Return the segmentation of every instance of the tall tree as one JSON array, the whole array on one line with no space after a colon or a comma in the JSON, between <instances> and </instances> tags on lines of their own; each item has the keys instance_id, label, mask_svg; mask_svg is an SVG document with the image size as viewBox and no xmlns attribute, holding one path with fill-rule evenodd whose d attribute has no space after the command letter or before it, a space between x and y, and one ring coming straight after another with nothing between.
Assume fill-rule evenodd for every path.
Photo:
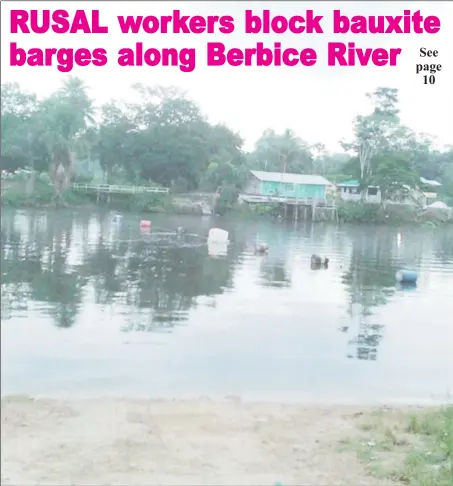
<instances>
[{"instance_id":1,"label":"tall tree","mask_svg":"<svg viewBox=\"0 0 453 486\"><path fill-rule=\"evenodd\" d=\"M256 144L253 156L255 163L255 167L267 171L299 173L312 173L313 167L313 157L309 146L291 130L287 129L280 135L270 129L265 131Z\"/></svg>"},{"instance_id":2,"label":"tall tree","mask_svg":"<svg viewBox=\"0 0 453 486\"><path fill-rule=\"evenodd\" d=\"M74 171L75 156L85 133L90 123L93 123L93 115L94 111L93 104L87 93L87 89L82 80L70 76L64 83L63 88L40 103L40 123L46 128L45 140L51 155L51 163L50 172L56 193L57 201L62 201L63 193L69 187Z\"/></svg>"},{"instance_id":3,"label":"tall tree","mask_svg":"<svg viewBox=\"0 0 453 486\"><path fill-rule=\"evenodd\" d=\"M241 137L224 124L210 124L197 105L183 92L173 87L134 85L137 101L129 104L119 101L112 101L102 106L99 119L95 120L95 110L87 88L79 78L68 77L60 89L41 101L33 94L23 92L17 84L2 84L1 108L2 168L12 171L20 167L30 167L39 172L50 170L58 201L69 186L76 169L89 176L90 167L100 175L100 164L108 180L133 184L160 184L178 191L205 190L234 195L246 180L249 169L321 174L332 180L351 175L360 179L363 188L372 183L379 185L385 194L391 194L396 188L390 185L389 176L401 185L415 184L418 176L442 181L442 197L453 197L453 168L452 150L440 150L432 137L414 132L400 123L398 107L398 90L381 87L368 95L373 105L369 114L356 116L353 140L343 145L355 156L345 165L345 154L329 154L322 144L309 145L289 129L281 133L266 129L252 152L245 154ZM364 147L371 148L371 157L361 157Z\"/></svg>"},{"instance_id":4,"label":"tall tree","mask_svg":"<svg viewBox=\"0 0 453 486\"><path fill-rule=\"evenodd\" d=\"M416 185L415 169L411 163L411 155L408 149L413 138L412 131L400 124L398 102L398 90L391 88L377 88L375 92L366 94L374 104L371 113L367 115L357 115L354 124L354 140L348 143L343 142L343 148L355 152L356 156L352 158L348 165L351 175L357 176L360 181L361 193L363 197L369 184L374 184L379 186L384 197L384 201L397 190L407 185Z\"/></svg>"}]
</instances>

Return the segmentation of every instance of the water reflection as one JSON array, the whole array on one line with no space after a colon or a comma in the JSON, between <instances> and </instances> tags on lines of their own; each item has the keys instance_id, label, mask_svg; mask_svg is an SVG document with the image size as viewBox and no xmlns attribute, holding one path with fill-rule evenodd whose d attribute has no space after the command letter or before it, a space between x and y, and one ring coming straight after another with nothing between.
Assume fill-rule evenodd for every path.
<instances>
[{"instance_id":1,"label":"water reflection","mask_svg":"<svg viewBox=\"0 0 453 486\"><path fill-rule=\"evenodd\" d=\"M436 229L432 231L435 233L434 244L434 254L441 264L446 265L451 265L453 262L453 231L443 231Z\"/></svg>"},{"instance_id":2,"label":"water reflection","mask_svg":"<svg viewBox=\"0 0 453 486\"><path fill-rule=\"evenodd\" d=\"M152 233L158 226L172 230L182 224L192 233L206 235L215 222L196 219L186 220L155 218L151 234L139 232L139 217L129 216L114 220L110 214L31 212L4 212L1 223L1 320L13 324L1 330L12 338L19 323L31 332L38 319L63 331L61 335L76 337L69 329L84 334L88 342L98 339L107 356L111 350L107 337L116 333L128 337L122 342L146 343L143 335L168 337L166 347L179 346L178 351L192 358L177 370L200 366L187 382L211 372L213 382L225 385L225 381L241 382L244 389L277 387L276 382L286 383L292 390L301 388L309 375L327 390L339 386L337 382L357 380L361 373L349 367L377 360L384 368L394 364L402 341L408 350L413 349L413 360L420 359L419 336L433 340L431 346L437 346L439 359L448 336L427 337L422 315L432 305L440 316L451 310L450 297L445 296L453 281L453 230L373 228L305 224L298 227L225 221L217 223L230 232L231 243L225 252L212 252L206 245L165 246L152 243ZM419 285L411 289L396 285L395 272L405 267L419 271ZM329 257L329 268L313 272L310 267L310 256L314 253ZM406 325L410 306L417 331L407 336L397 332L398 326ZM255 241L262 241L269 245L268 255L254 255ZM179 342L175 330L202 328L196 338L189 333ZM437 317L437 333L449 333L445 318ZM155 357L168 370L167 356ZM376 378L376 386L387 386L383 378ZM16 348L19 362L28 358ZM336 375L343 366L348 372L340 378ZM25 345L26 335L16 341ZM21 372L11 368L11 377Z\"/></svg>"},{"instance_id":3,"label":"water reflection","mask_svg":"<svg viewBox=\"0 0 453 486\"><path fill-rule=\"evenodd\" d=\"M356 358L362 360L376 360L379 346L382 340L384 326L376 322L376 318L373 314L375 308L386 304L388 300L395 292L395 274L399 267L394 254L395 248L393 241L395 236L387 232L376 231L378 233L365 233L352 241L352 248L350 260L347 270L342 274L342 280L349 292L349 307L348 311L353 324L349 329L355 336L348 341L349 348L356 348L349 351L348 358ZM397 237L397 243L400 237L398 232Z\"/></svg>"},{"instance_id":4,"label":"water reflection","mask_svg":"<svg viewBox=\"0 0 453 486\"><path fill-rule=\"evenodd\" d=\"M263 285L273 287L289 287L291 284L291 280L290 273L286 265L286 261L280 258L276 259L269 258L269 256L264 256L262 260L260 267L260 275Z\"/></svg>"},{"instance_id":5,"label":"water reflection","mask_svg":"<svg viewBox=\"0 0 453 486\"><path fill-rule=\"evenodd\" d=\"M7 319L13 310L27 310L30 302L46 303L44 307L57 327L70 327L75 324L84 298L92 289L95 303L101 305L119 304L130 309L124 331L143 330L149 331L161 328L170 328L187 319L187 312L196 305L196 297L217 295L232 287L234 264L238 252L233 250L226 259L208 258L205 246L165 247L153 244L146 240L112 238L112 233L118 232L118 221L112 221L108 218L77 220L56 214L51 217L31 213L24 221L22 212L15 215L5 215L2 219L1 242L2 276L2 319Z\"/></svg>"}]
</instances>

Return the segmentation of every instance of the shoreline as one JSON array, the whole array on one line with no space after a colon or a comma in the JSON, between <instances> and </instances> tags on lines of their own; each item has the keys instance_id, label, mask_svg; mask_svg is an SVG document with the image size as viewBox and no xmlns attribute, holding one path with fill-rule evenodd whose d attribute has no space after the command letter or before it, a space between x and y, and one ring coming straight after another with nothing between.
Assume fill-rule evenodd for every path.
<instances>
[{"instance_id":1,"label":"shoreline","mask_svg":"<svg viewBox=\"0 0 453 486\"><path fill-rule=\"evenodd\" d=\"M1 191L2 208L13 210L27 209L48 210L85 210L94 212L107 211L115 211L126 214L161 214L179 216L192 216L207 217L203 213L200 201L192 200L185 195L183 203L179 194L167 195L163 198L146 200L140 195L132 195L126 200L122 198L113 199L108 203L98 205L90 195L68 190L65 204L58 208L53 201L53 193L46 184L37 186L33 195L26 195L26 190L23 184L19 187L5 185ZM443 210L427 211L421 218L418 212L417 207L389 202L383 214L381 204L370 204L339 200L336 203L338 214L338 220L320 219L314 221L310 219L300 219L298 223L317 223L330 224L336 226L349 223L365 225L386 226L394 226L404 224L418 227L423 226L438 226L453 223L453 218L450 210L448 214ZM216 209L212 207L213 212L209 217L222 217L240 219L247 221L276 221L277 217L275 210L276 206L268 207L265 203L260 211L254 209L253 205L249 206L236 202L228 205L228 209L219 210L219 214L215 214ZM286 218L285 223L291 222L293 218Z\"/></svg>"},{"instance_id":2,"label":"shoreline","mask_svg":"<svg viewBox=\"0 0 453 486\"><path fill-rule=\"evenodd\" d=\"M397 481L373 476L354 445L369 428L364 425L379 416L392 427L393 433L399 436L397 425L406 421L407 417L438 413L438 407L398 406L323 405L268 402L244 402L238 397L221 400L208 398L172 400L166 399L99 398L95 399L38 399L12 396L2 398L2 484L91 485L131 484L190 485L212 484L275 485L278 481L285 486L300 484L344 485L349 484L380 485L401 484ZM401 434L406 434L406 428L401 428Z\"/></svg>"},{"instance_id":3,"label":"shoreline","mask_svg":"<svg viewBox=\"0 0 453 486\"><path fill-rule=\"evenodd\" d=\"M127 215L155 215L178 216L182 217L189 216L203 218L218 218L235 219L244 221L263 222L275 222L275 218L265 214L255 214L247 212L238 211L231 211L226 214L217 214L205 215L197 211L191 211L158 207L145 210L122 208L118 208L114 206L100 206L93 203L69 204L59 207L49 203L41 203L32 202L28 204L11 205L7 204L2 206L2 211L36 210L43 211L52 211L69 210L73 211L82 210L89 211L93 213L115 212ZM453 225L453 219L448 219L442 220L437 218L416 220L409 218L401 218L392 216L386 219L373 219L365 220L361 218L335 221L325 220L300 220L298 224L316 224L336 226L348 225L352 224L364 226L381 226L396 227L401 225L415 227L440 227ZM291 219L283 220L283 224L293 223Z\"/></svg>"},{"instance_id":4,"label":"shoreline","mask_svg":"<svg viewBox=\"0 0 453 486\"><path fill-rule=\"evenodd\" d=\"M447 406L453 406L453 398L447 397L447 394L440 394L423 398L419 397L385 397L380 398L372 397L362 397L354 399L348 396L342 397L335 396L313 397L298 395L291 396L279 394L278 396L264 395L246 395L214 393L176 394L169 393L155 395L149 394L127 393L75 393L66 391L59 393L46 392L42 393L17 392L1 393L0 401L13 402L25 400L40 401L62 401L85 402L103 400L111 400L116 401L127 400L152 403L169 402L176 403L197 402L220 403L240 403L247 406L262 405L283 405L299 407L346 407L372 409L381 408L410 408L429 409Z\"/></svg>"}]
</instances>

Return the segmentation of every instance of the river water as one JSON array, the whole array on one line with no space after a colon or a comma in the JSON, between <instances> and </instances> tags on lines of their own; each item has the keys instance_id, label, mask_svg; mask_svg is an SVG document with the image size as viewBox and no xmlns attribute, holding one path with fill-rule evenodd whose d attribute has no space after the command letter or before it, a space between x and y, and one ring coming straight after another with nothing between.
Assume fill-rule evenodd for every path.
<instances>
[{"instance_id":1,"label":"river water","mask_svg":"<svg viewBox=\"0 0 453 486\"><path fill-rule=\"evenodd\" d=\"M152 232L140 231L140 215L127 215L115 220L112 213L95 214L83 211L2 211L1 229L1 350L2 394L85 397L98 396L169 397L240 395L245 399L324 401L337 402L418 402L444 401L453 390L453 228L397 228L353 225L253 223L209 218L152 215ZM231 241L226 255L203 246L157 245L151 234L181 226L205 238L210 228L217 225L229 231ZM412 268L420 274L416 288L398 288L394 273L401 268ZM315 252L330 258L329 269L310 270L310 256ZM255 242L264 240L271 248L267 256L254 255Z\"/></svg>"}]
</instances>

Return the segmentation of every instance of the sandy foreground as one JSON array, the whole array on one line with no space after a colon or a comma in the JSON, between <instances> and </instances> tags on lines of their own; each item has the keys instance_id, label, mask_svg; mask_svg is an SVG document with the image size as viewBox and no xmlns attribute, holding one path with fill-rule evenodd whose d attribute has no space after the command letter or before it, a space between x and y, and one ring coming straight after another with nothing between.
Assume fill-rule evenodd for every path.
<instances>
[{"instance_id":1,"label":"sandy foreground","mask_svg":"<svg viewBox=\"0 0 453 486\"><path fill-rule=\"evenodd\" d=\"M154 401L123 399L67 400L34 399L22 397L2 398L1 439L2 484L7 485L227 485L274 485L279 481L285 486L300 484L349 485L376 485L389 483L369 476L353 451L341 452L338 441L355 434L362 411L355 407L323 407L296 405L243 403L236 399L221 401L199 400L175 401Z\"/></svg>"}]
</instances>

